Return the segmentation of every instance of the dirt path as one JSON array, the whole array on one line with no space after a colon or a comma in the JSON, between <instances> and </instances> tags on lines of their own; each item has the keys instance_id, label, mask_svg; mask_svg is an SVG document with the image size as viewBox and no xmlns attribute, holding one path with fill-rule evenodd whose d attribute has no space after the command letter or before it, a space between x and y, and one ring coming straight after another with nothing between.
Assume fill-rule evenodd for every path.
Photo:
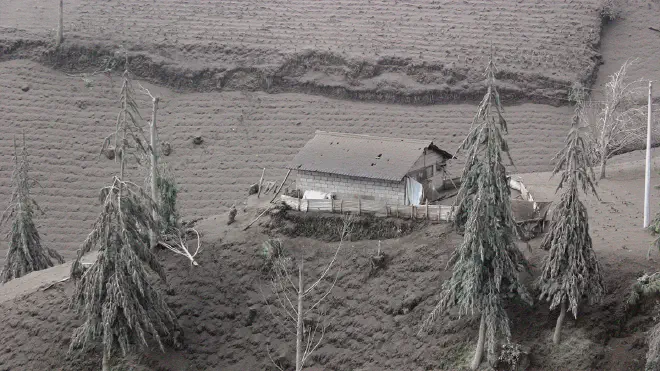
<instances>
[{"instance_id":1,"label":"dirt path","mask_svg":"<svg viewBox=\"0 0 660 371\"><path fill-rule=\"evenodd\" d=\"M35 292L41 290L52 287L52 284L56 284L59 282L63 282L69 278L72 262L66 262L51 268L34 272L20 278L12 280L7 283L0 285L0 304ZM83 263L92 263L96 256L96 252L92 252L83 258Z\"/></svg>"}]
</instances>

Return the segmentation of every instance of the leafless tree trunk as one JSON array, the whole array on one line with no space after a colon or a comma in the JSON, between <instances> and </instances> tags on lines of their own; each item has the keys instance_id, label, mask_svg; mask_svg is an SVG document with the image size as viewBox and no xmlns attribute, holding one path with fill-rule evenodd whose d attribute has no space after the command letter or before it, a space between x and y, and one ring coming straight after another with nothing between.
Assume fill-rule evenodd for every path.
<instances>
[{"instance_id":1,"label":"leafless tree trunk","mask_svg":"<svg viewBox=\"0 0 660 371\"><path fill-rule=\"evenodd\" d=\"M63 0L59 0L59 18L57 31L56 36L56 47L59 47L63 41Z\"/></svg>"},{"instance_id":2,"label":"leafless tree trunk","mask_svg":"<svg viewBox=\"0 0 660 371\"><path fill-rule=\"evenodd\" d=\"M600 159L599 174L599 179L603 179L606 178L606 168L607 156L605 151L601 151Z\"/></svg>"},{"instance_id":3,"label":"leafless tree trunk","mask_svg":"<svg viewBox=\"0 0 660 371\"><path fill-rule=\"evenodd\" d=\"M303 311L304 285L303 280L303 263L302 260L299 266L298 283L297 312L297 319L296 344L296 371L301 371L303 366L303 353L302 349L303 327L304 324Z\"/></svg>"},{"instance_id":4,"label":"leafless tree trunk","mask_svg":"<svg viewBox=\"0 0 660 371\"><path fill-rule=\"evenodd\" d=\"M560 313L557 320L555 330L553 337L553 343L555 344L559 344L560 340L561 332L561 330L566 313L567 308L567 304L566 301L562 301L561 307L560 309Z\"/></svg>"},{"instance_id":5,"label":"leafless tree trunk","mask_svg":"<svg viewBox=\"0 0 660 371\"><path fill-rule=\"evenodd\" d=\"M259 198L262 191L263 181L265 173L266 168L264 166L261 177L258 184L258 189L257 198Z\"/></svg>"},{"instance_id":6,"label":"leafless tree trunk","mask_svg":"<svg viewBox=\"0 0 660 371\"><path fill-rule=\"evenodd\" d=\"M483 357L485 338L485 333L486 327L485 318L485 314L482 314L481 317L479 330L479 334L476 351L471 365L471 370L476 370L479 366Z\"/></svg>"},{"instance_id":7,"label":"leafless tree trunk","mask_svg":"<svg viewBox=\"0 0 660 371\"><path fill-rule=\"evenodd\" d=\"M157 129L156 118L159 100L159 97L152 97L152 117L150 127L150 138L151 152L150 156L151 160L151 196L155 204L159 205L159 198L157 186L157 155L158 157L157 148ZM155 207L152 213L156 227L150 232L150 244L152 249L156 247L158 236L158 213Z\"/></svg>"},{"instance_id":8,"label":"leafless tree trunk","mask_svg":"<svg viewBox=\"0 0 660 371\"><path fill-rule=\"evenodd\" d=\"M160 206L160 197L157 186L158 168L158 155L157 114L158 106L160 98L153 95L150 91L140 84L138 83L141 88L152 100L152 109L151 120L149 124L150 132L150 148L149 152L150 158L150 179L151 197L155 206L151 213L155 221L154 228L149 232L150 242L150 246L153 250L158 243L159 235L158 229L160 225L158 212L156 207Z\"/></svg>"},{"instance_id":9,"label":"leafless tree trunk","mask_svg":"<svg viewBox=\"0 0 660 371\"><path fill-rule=\"evenodd\" d=\"M304 280L302 259L298 267L298 282L294 283L291 277L289 266L290 258L279 256L273 265L272 270L273 275L271 283L273 293L276 297L276 303L272 305L267 301L268 308L278 322L284 326L286 330L293 334L291 328L286 324L295 326L296 348L296 371L302 371L305 363L310 355L316 350L323 340L327 324L321 323L324 313L319 313L318 319L311 325L306 325L305 319L312 311L317 310L319 306L330 293L337 281L337 274L327 289L323 291L319 299L305 309L305 300L317 289L321 286L336 261L343 242L350 232L352 225L352 218L346 215L339 244L331 260L318 278L311 284L306 286Z\"/></svg>"}]
</instances>

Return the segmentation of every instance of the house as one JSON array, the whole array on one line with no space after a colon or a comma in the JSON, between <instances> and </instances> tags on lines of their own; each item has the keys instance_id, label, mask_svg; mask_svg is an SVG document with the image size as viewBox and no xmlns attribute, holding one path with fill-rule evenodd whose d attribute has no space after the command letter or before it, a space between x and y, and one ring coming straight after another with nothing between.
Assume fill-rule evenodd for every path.
<instances>
[{"instance_id":1,"label":"house","mask_svg":"<svg viewBox=\"0 0 660 371\"><path fill-rule=\"evenodd\" d=\"M437 188L443 186L443 180L447 178L445 169L448 160L454 158L453 155L437 147L432 140L417 140L331 132L317 131L314 137L306 143L287 168L296 171L296 188L303 193L312 191L330 194L337 199L349 199L380 200L389 204L418 205L431 197Z\"/></svg>"}]
</instances>

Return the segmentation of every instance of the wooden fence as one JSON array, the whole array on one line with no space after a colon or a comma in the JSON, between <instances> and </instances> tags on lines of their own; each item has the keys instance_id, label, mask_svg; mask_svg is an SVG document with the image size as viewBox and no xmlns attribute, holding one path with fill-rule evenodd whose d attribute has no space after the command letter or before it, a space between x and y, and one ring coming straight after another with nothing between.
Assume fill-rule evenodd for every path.
<instances>
[{"instance_id":1,"label":"wooden fence","mask_svg":"<svg viewBox=\"0 0 660 371\"><path fill-rule=\"evenodd\" d=\"M453 207L444 205L421 205L417 206L394 204L388 204L382 201L360 200L343 200L321 199L300 199L284 195L282 195L280 200L290 207L295 210L306 212L322 212L341 213L370 214L383 217L393 217L419 219L425 219L436 222L443 221L450 221L453 217Z\"/></svg>"}]
</instances>

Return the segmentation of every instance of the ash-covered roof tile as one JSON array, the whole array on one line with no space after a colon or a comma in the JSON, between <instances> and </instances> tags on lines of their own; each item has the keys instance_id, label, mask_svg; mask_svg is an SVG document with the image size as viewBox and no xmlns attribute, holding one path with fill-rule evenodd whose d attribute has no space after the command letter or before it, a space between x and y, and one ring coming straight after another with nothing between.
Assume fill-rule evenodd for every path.
<instances>
[{"instance_id":1,"label":"ash-covered roof tile","mask_svg":"<svg viewBox=\"0 0 660 371\"><path fill-rule=\"evenodd\" d=\"M349 176L396 181L401 181L426 148L437 152L446 158L453 158L451 154L436 147L431 140L422 140L382 137L365 135L317 131L315 136L309 141L304 146L287 167L290 169L319 172Z\"/></svg>"}]
</instances>

